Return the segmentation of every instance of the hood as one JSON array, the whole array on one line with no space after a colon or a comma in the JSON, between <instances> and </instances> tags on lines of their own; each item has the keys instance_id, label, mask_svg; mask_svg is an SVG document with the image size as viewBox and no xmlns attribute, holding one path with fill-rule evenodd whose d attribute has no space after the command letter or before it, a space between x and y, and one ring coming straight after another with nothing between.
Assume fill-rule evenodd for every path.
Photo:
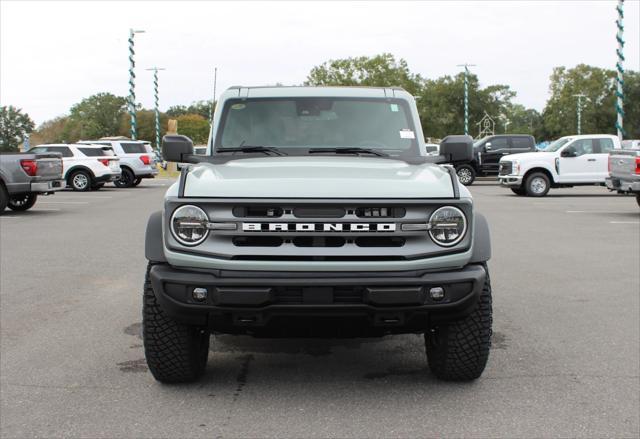
<instances>
[{"instance_id":1,"label":"hood","mask_svg":"<svg viewBox=\"0 0 640 439\"><path fill-rule=\"evenodd\" d=\"M512 154L503 157L501 160L502 161L525 160L538 159L538 160L556 156L556 153L550 152L539 151L537 152L532 152Z\"/></svg>"},{"instance_id":2,"label":"hood","mask_svg":"<svg viewBox=\"0 0 640 439\"><path fill-rule=\"evenodd\" d=\"M451 177L445 168L431 164L412 165L402 161L382 158L332 156L318 157L277 157L249 158L232 160L224 164L201 163L192 167L186 178L184 194L189 197L269 198L453 198L453 191Z\"/></svg>"}]
</instances>

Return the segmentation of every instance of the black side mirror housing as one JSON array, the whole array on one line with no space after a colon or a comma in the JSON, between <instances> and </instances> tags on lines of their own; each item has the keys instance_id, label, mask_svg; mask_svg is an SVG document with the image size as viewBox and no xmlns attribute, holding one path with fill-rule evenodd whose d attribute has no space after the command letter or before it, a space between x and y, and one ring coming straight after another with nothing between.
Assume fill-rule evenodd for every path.
<instances>
[{"instance_id":1,"label":"black side mirror housing","mask_svg":"<svg viewBox=\"0 0 640 439\"><path fill-rule=\"evenodd\" d=\"M447 162L471 161L473 158L473 137L466 135L450 135L443 139L440 145L440 155L444 157Z\"/></svg>"},{"instance_id":2,"label":"black side mirror housing","mask_svg":"<svg viewBox=\"0 0 640 439\"><path fill-rule=\"evenodd\" d=\"M193 155L194 152L192 140L186 136L174 134L164 135L162 142L162 154L165 160L172 162L187 162L187 155Z\"/></svg>"},{"instance_id":3,"label":"black side mirror housing","mask_svg":"<svg viewBox=\"0 0 640 439\"><path fill-rule=\"evenodd\" d=\"M568 147L561 152L561 157L576 157L577 154L576 153L575 149L572 147Z\"/></svg>"}]
</instances>

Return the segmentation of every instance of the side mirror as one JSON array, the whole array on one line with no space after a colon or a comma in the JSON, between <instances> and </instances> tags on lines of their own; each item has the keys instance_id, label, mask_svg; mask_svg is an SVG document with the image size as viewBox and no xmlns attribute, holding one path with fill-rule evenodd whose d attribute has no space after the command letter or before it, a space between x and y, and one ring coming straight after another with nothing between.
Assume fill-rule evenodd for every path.
<instances>
[{"instance_id":1,"label":"side mirror","mask_svg":"<svg viewBox=\"0 0 640 439\"><path fill-rule=\"evenodd\" d=\"M182 135L165 135L162 140L162 154L165 159L170 162L182 162L186 161L188 155L193 155L193 143L191 139Z\"/></svg>"},{"instance_id":2,"label":"side mirror","mask_svg":"<svg viewBox=\"0 0 640 439\"><path fill-rule=\"evenodd\" d=\"M452 135L444 138L440 145L440 155L444 157L448 162L467 161L471 161L473 158L473 139L467 135Z\"/></svg>"},{"instance_id":3,"label":"side mirror","mask_svg":"<svg viewBox=\"0 0 640 439\"><path fill-rule=\"evenodd\" d=\"M577 156L576 151L572 146L565 148L561 153L561 157L575 157Z\"/></svg>"},{"instance_id":4,"label":"side mirror","mask_svg":"<svg viewBox=\"0 0 640 439\"><path fill-rule=\"evenodd\" d=\"M492 149L491 144L491 142L487 142L484 147L485 151L490 151Z\"/></svg>"}]
</instances>

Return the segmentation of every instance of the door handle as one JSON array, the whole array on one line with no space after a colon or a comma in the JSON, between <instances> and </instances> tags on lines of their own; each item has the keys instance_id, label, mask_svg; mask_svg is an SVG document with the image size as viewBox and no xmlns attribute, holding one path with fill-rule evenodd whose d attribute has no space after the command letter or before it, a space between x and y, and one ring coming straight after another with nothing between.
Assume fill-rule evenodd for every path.
<instances>
[{"instance_id":1,"label":"door handle","mask_svg":"<svg viewBox=\"0 0 640 439\"><path fill-rule=\"evenodd\" d=\"M590 162L595 162L596 160L597 159L592 158L587 160Z\"/></svg>"}]
</instances>

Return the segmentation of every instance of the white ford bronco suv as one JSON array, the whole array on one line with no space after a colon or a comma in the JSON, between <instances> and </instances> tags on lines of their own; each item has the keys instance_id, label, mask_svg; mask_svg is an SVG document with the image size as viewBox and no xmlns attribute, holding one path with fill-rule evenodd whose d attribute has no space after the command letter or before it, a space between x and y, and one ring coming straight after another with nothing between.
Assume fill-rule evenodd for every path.
<instances>
[{"instance_id":1,"label":"white ford bronco suv","mask_svg":"<svg viewBox=\"0 0 640 439\"><path fill-rule=\"evenodd\" d=\"M487 220L474 209L470 193L459 182L453 167L429 163L414 98L401 88L317 87L232 87L223 94L216 109L206 155L194 155L192 142L184 136L168 135L163 138L163 155L168 161L190 163L166 193L163 210L152 214L147 225L145 251L148 264L143 296L143 337L147 363L154 378L167 384L195 380L205 371L211 333L246 334L262 337L357 337L404 333L424 333L429 368L436 377L447 380L473 380L481 375L488 359L492 330L492 297L487 262L492 254ZM472 154L472 139L467 136L448 136L440 146L441 155Z\"/></svg>"}]
</instances>

